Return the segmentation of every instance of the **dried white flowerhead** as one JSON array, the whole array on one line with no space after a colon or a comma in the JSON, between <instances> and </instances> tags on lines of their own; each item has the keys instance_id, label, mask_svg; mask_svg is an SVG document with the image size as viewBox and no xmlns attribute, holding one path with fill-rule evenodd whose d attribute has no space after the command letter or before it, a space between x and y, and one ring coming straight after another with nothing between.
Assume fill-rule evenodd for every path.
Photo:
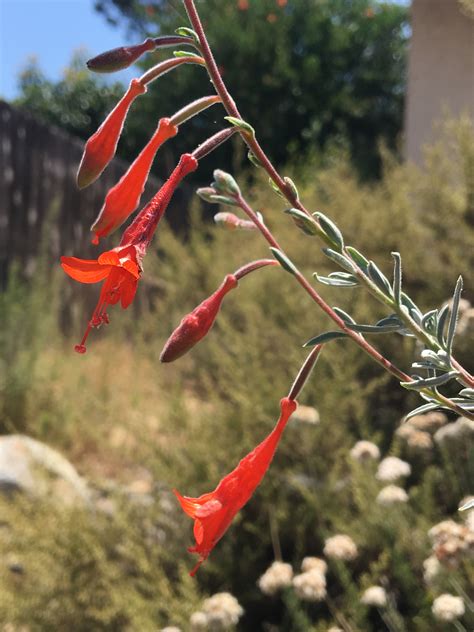
<instances>
[{"instance_id":1,"label":"dried white flowerhead","mask_svg":"<svg viewBox=\"0 0 474 632\"><path fill-rule=\"evenodd\" d=\"M355 559L358 554L357 547L353 540L349 536L342 534L338 534L327 539L324 546L324 554L329 558L337 559L347 561Z\"/></svg>"},{"instance_id":2,"label":"dried white flowerhead","mask_svg":"<svg viewBox=\"0 0 474 632\"><path fill-rule=\"evenodd\" d=\"M394 485L388 485L382 489L379 493L376 498L377 503L384 506L388 506L397 503L403 502L407 502L409 498L408 495L404 489L398 486Z\"/></svg>"},{"instance_id":3,"label":"dried white flowerhead","mask_svg":"<svg viewBox=\"0 0 474 632\"><path fill-rule=\"evenodd\" d=\"M320 422L320 418L319 413L317 409L309 406L299 405L296 411L291 415L291 419L293 422L314 425L318 424Z\"/></svg>"},{"instance_id":4,"label":"dried white flowerhead","mask_svg":"<svg viewBox=\"0 0 474 632\"><path fill-rule=\"evenodd\" d=\"M474 434L474 421L460 416L456 421L445 426L436 431L434 435L434 440L439 444L467 439Z\"/></svg>"},{"instance_id":5,"label":"dried white flowerhead","mask_svg":"<svg viewBox=\"0 0 474 632\"><path fill-rule=\"evenodd\" d=\"M427 585L432 585L436 579L440 572L442 568L441 564L436 556L433 555L424 560L423 565L424 572L423 573L424 580Z\"/></svg>"},{"instance_id":6,"label":"dried white flowerhead","mask_svg":"<svg viewBox=\"0 0 474 632\"><path fill-rule=\"evenodd\" d=\"M315 568L294 577L292 582L296 595L302 600L314 602L323 600L326 596L326 580L324 574Z\"/></svg>"},{"instance_id":7,"label":"dried white flowerhead","mask_svg":"<svg viewBox=\"0 0 474 632\"><path fill-rule=\"evenodd\" d=\"M274 595L282 589L290 585L293 575L293 570L290 564L277 561L275 561L265 572L258 581L258 586L263 593L270 596Z\"/></svg>"},{"instance_id":8,"label":"dried white flowerhead","mask_svg":"<svg viewBox=\"0 0 474 632\"><path fill-rule=\"evenodd\" d=\"M244 611L234 596L227 592L217 593L204 601L202 609L207 618L207 623L209 628L215 630L224 630L237 624Z\"/></svg>"},{"instance_id":9,"label":"dried white flowerhead","mask_svg":"<svg viewBox=\"0 0 474 632\"><path fill-rule=\"evenodd\" d=\"M464 615L465 609L463 599L460 597L445 593L435 599L432 606L432 611L435 618L441 621L445 621L450 622L455 620Z\"/></svg>"},{"instance_id":10,"label":"dried white flowerhead","mask_svg":"<svg viewBox=\"0 0 474 632\"><path fill-rule=\"evenodd\" d=\"M163 628L162 627L161 632L182 632L181 629L175 626L167 626Z\"/></svg>"},{"instance_id":11,"label":"dried white flowerhead","mask_svg":"<svg viewBox=\"0 0 474 632\"><path fill-rule=\"evenodd\" d=\"M369 441L363 440L359 440L353 447L350 452L351 457L356 460L362 462L370 460L378 460L380 457L380 451L377 445Z\"/></svg>"},{"instance_id":12,"label":"dried white flowerhead","mask_svg":"<svg viewBox=\"0 0 474 632\"><path fill-rule=\"evenodd\" d=\"M438 544L442 544L453 538L461 538L463 534L463 526L450 519L441 522L432 527L428 532L428 534L433 543Z\"/></svg>"},{"instance_id":13,"label":"dried white flowerhead","mask_svg":"<svg viewBox=\"0 0 474 632\"><path fill-rule=\"evenodd\" d=\"M309 556L303 559L301 566L301 571L306 572L315 569L322 573L324 575L327 571L327 563L321 558Z\"/></svg>"},{"instance_id":14,"label":"dried white flowerhead","mask_svg":"<svg viewBox=\"0 0 474 632\"><path fill-rule=\"evenodd\" d=\"M385 607L387 604L387 596L386 592L384 588L380 586L371 586L365 590L361 598L361 602L366 605L381 608Z\"/></svg>"},{"instance_id":15,"label":"dried white flowerhead","mask_svg":"<svg viewBox=\"0 0 474 632\"><path fill-rule=\"evenodd\" d=\"M448 420L447 416L443 413L439 411L433 411L423 415L417 415L411 418L407 424L418 430L433 432L442 426L446 424Z\"/></svg>"},{"instance_id":16,"label":"dried white flowerhead","mask_svg":"<svg viewBox=\"0 0 474 632\"><path fill-rule=\"evenodd\" d=\"M377 470L376 476L377 480L391 482L403 477L409 476L411 472L411 467L409 463L400 459L401 458L390 456L392 457L387 457L381 461Z\"/></svg>"},{"instance_id":17,"label":"dried white flowerhead","mask_svg":"<svg viewBox=\"0 0 474 632\"><path fill-rule=\"evenodd\" d=\"M207 626L208 621L205 613L201 611L197 611L191 615L190 620L191 632L199 632L207 630L208 624Z\"/></svg>"},{"instance_id":18,"label":"dried white flowerhead","mask_svg":"<svg viewBox=\"0 0 474 632\"><path fill-rule=\"evenodd\" d=\"M433 441L431 436L428 432L414 429L412 433L407 437L407 445L411 448L415 450L429 450L433 448Z\"/></svg>"}]
</instances>

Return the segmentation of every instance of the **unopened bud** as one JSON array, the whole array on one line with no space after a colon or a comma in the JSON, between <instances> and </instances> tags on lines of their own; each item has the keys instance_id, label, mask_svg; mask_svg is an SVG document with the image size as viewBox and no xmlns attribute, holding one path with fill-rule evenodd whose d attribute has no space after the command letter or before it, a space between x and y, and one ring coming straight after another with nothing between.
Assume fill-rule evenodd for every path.
<instances>
[{"instance_id":1,"label":"unopened bud","mask_svg":"<svg viewBox=\"0 0 474 632\"><path fill-rule=\"evenodd\" d=\"M217 169L213 172L214 179L213 186L220 192L230 195L240 195L240 190L234 178L229 174L221 170Z\"/></svg>"},{"instance_id":2,"label":"unopened bud","mask_svg":"<svg viewBox=\"0 0 474 632\"><path fill-rule=\"evenodd\" d=\"M87 61L87 67L92 71L100 73L112 73L127 68L140 58L144 53L155 49L156 47L154 40L149 38L142 43L138 45L124 47L120 47L109 50Z\"/></svg>"},{"instance_id":3,"label":"unopened bud","mask_svg":"<svg viewBox=\"0 0 474 632\"><path fill-rule=\"evenodd\" d=\"M243 220L233 213L227 212L219 212L214 217L214 222L218 225L230 230L242 229L243 230L255 230L257 228L253 222L249 220Z\"/></svg>"},{"instance_id":4,"label":"unopened bud","mask_svg":"<svg viewBox=\"0 0 474 632\"><path fill-rule=\"evenodd\" d=\"M234 275L227 275L220 287L209 297L196 307L193 311L183 318L180 324L172 334L166 343L160 356L160 362L171 362L179 358L185 354L201 340L208 332L214 323L225 295L231 290L238 286L238 282Z\"/></svg>"}]
</instances>

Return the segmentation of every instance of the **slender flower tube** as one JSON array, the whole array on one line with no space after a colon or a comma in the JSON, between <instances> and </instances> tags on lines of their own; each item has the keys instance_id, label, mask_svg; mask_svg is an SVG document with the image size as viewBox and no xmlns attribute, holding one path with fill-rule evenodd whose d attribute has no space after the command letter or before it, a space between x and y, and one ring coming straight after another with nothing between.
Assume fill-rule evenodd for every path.
<instances>
[{"instance_id":1,"label":"slender flower tube","mask_svg":"<svg viewBox=\"0 0 474 632\"><path fill-rule=\"evenodd\" d=\"M191 154L184 154L169 178L151 200L140 212L124 234L118 247L101 254L97 260L85 260L72 257L61 257L61 264L65 272L75 280L84 283L104 282L97 305L89 322L80 344L76 345L75 350L80 353L86 353L86 340L92 328L108 323L107 305L114 305L120 300L123 309L127 308L133 300L142 271L142 261L158 224L166 209L176 188L184 177L199 166L197 161Z\"/></svg>"},{"instance_id":2,"label":"slender flower tube","mask_svg":"<svg viewBox=\"0 0 474 632\"><path fill-rule=\"evenodd\" d=\"M93 243L98 244L99 239L106 236L118 228L138 206L156 153L162 144L177 134L178 128L172 124L168 118L161 118L158 126L150 140L117 184L108 192L103 206L91 229L94 233Z\"/></svg>"},{"instance_id":3,"label":"slender flower tube","mask_svg":"<svg viewBox=\"0 0 474 632\"><path fill-rule=\"evenodd\" d=\"M112 159L115 153L119 138L123 128L125 118L132 103L136 97L146 92L146 87L138 79L132 79L127 91L94 134L89 139L86 144L77 175L77 184L79 188L83 188L89 185L97 179Z\"/></svg>"},{"instance_id":4,"label":"slender flower tube","mask_svg":"<svg viewBox=\"0 0 474 632\"><path fill-rule=\"evenodd\" d=\"M197 498L182 496L174 490L184 512L194 520L194 535L196 544L188 549L190 552L199 554L200 559L190 574L194 576L201 564L205 561L216 544L228 529L233 519L240 509L247 503L262 480L272 460L284 429L291 415L297 408L297 402L288 398L283 398L280 402L281 411L280 416L273 430L255 449L242 459L234 470L223 478L213 492L204 494Z\"/></svg>"},{"instance_id":5,"label":"slender flower tube","mask_svg":"<svg viewBox=\"0 0 474 632\"><path fill-rule=\"evenodd\" d=\"M219 288L209 297L200 304L190 313L183 318L180 324L174 331L166 343L160 356L160 362L171 362L179 358L185 354L201 340L208 332L214 323L221 306L223 299L228 292L237 287L238 283L237 278L233 275L227 275Z\"/></svg>"}]
</instances>

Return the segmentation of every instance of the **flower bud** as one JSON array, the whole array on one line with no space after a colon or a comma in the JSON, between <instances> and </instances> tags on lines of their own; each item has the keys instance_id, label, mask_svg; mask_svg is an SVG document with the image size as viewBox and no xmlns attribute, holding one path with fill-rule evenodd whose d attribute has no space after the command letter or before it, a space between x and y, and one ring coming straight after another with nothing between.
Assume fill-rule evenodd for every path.
<instances>
[{"instance_id":1,"label":"flower bud","mask_svg":"<svg viewBox=\"0 0 474 632\"><path fill-rule=\"evenodd\" d=\"M137 96L146 92L146 87L139 81L133 78L127 91L96 132L87 141L77 175L77 183L79 188L83 188L89 185L97 179L112 159L114 157L119 138L123 128L125 118L132 103Z\"/></svg>"},{"instance_id":2,"label":"flower bud","mask_svg":"<svg viewBox=\"0 0 474 632\"><path fill-rule=\"evenodd\" d=\"M172 125L169 119L163 117L152 137L121 179L108 193L99 215L91 229L95 234L94 243L98 242L99 238L106 236L118 228L138 206L156 153L161 145L167 140L177 134L178 130L176 126Z\"/></svg>"},{"instance_id":3,"label":"flower bud","mask_svg":"<svg viewBox=\"0 0 474 632\"><path fill-rule=\"evenodd\" d=\"M214 182L211 184L220 192L230 195L240 195L240 190L234 178L229 174L219 169L216 169L213 174L214 178Z\"/></svg>"},{"instance_id":4,"label":"flower bud","mask_svg":"<svg viewBox=\"0 0 474 632\"><path fill-rule=\"evenodd\" d=\"M256 225L252 221L248 220L243 220L233 213L227 212L219 212L214 217L214 222L218 225L230 230L242 229L245 230L256 230Z\"/></svg>"},{"instance_id":5,"label":"flower bud","mask_svg":"<svg viewBox=\"0 0 474 632\"><path fill-rule=\"evenodd\" d=\"M110 73L127 68L140 58L144 53L155 49L156 45L153 39L147 38L144 42L138 45L124 47L120 47L109 50L87 61L87 67L92 71L100 73Z\"/></svg>"},{"instance_id":6,"label":"flower bud","mask_svg":"<svg viewBox=\"0 0 474 632\"><path fill-rule=\"evenodd\" d=\"M164 347L160 357L160 362L171 362L179 358L185 354L203 338L208 332L214 323L225 295L231 290L238 286L238 281L234 275L227 275L221 285L211 296L206 299L191 312L183 318L180 324L171 335Z\"/></svg>"}]
</instances>

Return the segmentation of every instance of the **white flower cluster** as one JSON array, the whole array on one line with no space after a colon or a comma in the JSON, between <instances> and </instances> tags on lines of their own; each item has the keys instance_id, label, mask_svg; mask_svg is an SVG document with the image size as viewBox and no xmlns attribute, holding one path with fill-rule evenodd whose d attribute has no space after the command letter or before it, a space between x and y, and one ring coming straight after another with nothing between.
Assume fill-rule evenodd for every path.
<instances>
[{"instance_id":1,"label":"white flower cluster","mask_svg":"<svg viewBox=\"0 0 474 632\"><path fill-rule=\"evenodd\" d=\"M434 439L438 444L442 444L446 442L451 442L468 439L474 434L474 421L460 416L456 421L445 426L436 431L434 435Z\"/></svg>"},{"instance_id":2,"label":"white flower cluster","mask_svg":"<svg viewBox=\"0 0 474 632\"><path fill-rule=\"evenodd\" d=\"M321 558L309 556L303 559L301 566L301 571L305 572L316 569L323 574L326 574L327 570L327 563Z\"/></svg>"},{"instance_id":3,"label":"white flower cluster","mask_svg":"<svg viewBox=\"0 0 474 632\"><path fill-rule=\"evenodd\" d=\"M444 593L435 599L432 606L432 611L435 618L441 621L451 622L463 616L465 611L464 603L462 598L446 593Z\"/></svg>"},{"instance_id":4,"label":"white flower cluster","mask_svg":"<svg viewBox=\"0 0 474 632\"><path fill-rule=\"evenodd\" d=\"M312 602L321 601L326 597L326 579L325 575L315 568L314 569L307 571L295 576L292 583L296 594L300 599Z\"/></svg>"},{"instance_id":5,"label":"white flower cluster","mask_svg":"<svg viewBox=\"0 0 474 632\"><path fill-rule=\"evenodd\" d=\"M224 630L236 625L243 612L242 608L235 597L227 592L224 592L215 594L203 602L202 610L192 614L190 620L191 629L194 631L203 630L213 630L217 631Z\"/></svg>"},{"instance_id":6,"label":"white flower cluster","mask_svg":"<svg viewBox=\"0 0 474 632\"><path fill-rule=\"evenodd\" d=\"M409 498L408 495L404 489L398 486L392 484L385 487L381 490L377 496L376 501L379 504L383 506L389 506L398 503L403 502L401 503L407 502Z\"/></svg>"},{"instance_id":7,"label":"white flower cluster","mask_svg":"<svg viewBox=\"0 0 474 632\"><path fill-rule=\"evenodd\" d=\"M432 555L425 560L424 559L423 566L424 572L423 574L424 580L427 585L432 585L436 580L442 568L442 566L436 555Z\"/></svg>"},{"instance_id":8,"label":"white flower cluster","mask_svg":"<svg viewBox=\"0 0 474 632\"><path fill-rule=\"evenodd\" d=\"M329 558L347 561L353 560L357 557L358 553L357 547L353 540L349 536L342 534L338 534L327 539L326 539L324 547L324 554Z\"/></svg>"},{"instance_id":9,"label":"white flower cluster","mask_svg":"<svg viewBox=\"0 0 474 632\"><path fill-rule=\"evenodd\" d=\"M356 460L360 462L364 462L370 460L379 460L380 456L380 451L377 445L369 441L363 440L359 440L353 447L350 452L351 457Z\"/></svg>"},{"instance_id":10,"label":"white flower cluster","mask_svg":"<svg viewBox=\"0 0 474 632\"><path fill-rule=\"evenodd\" d=\"M416 415L407 422L402 422L396 432L397 436L405 441L409 448L419 451L429 450L433 448L433 441L432 434L446 424L448 420L446 415L441 412L435 411L422 415Z\"/></svg>"},{"instance_id":11,"label":"white flower cluster","mask_svg":"<svg viewBox=\"0 0 474 632\"><path fill-rule=\"evenodd\" d=\"M384 588L380 586L371 586L365 590L361 598L361 603L370 606L381 608L385 607L387 604L387 596L386 592Z\"/></svg>"},{"instance_id":12,"label":"white flower cluster","mask_svg":"<svg viewBox=\"0 0 474 632\"><path fill-rule=\"evenodd\" d=\"M317 409L309 406L299 405L295 412L291 416L291 421L304 424L316 425L320 422L320 418L319 413Z\"/></svg>"},{"instance_id":13,"label":"white flower cluster","mask_svg":"<svg viewBox=\"0 0 474 632\"><path fill-rule=\"evenodd\" d=\"M282 589L290 585L293 577L293 570L290 564L277 561L275 561L265 572L258 581L258 586L263 593L270 596L274 595Z\"/></svg>"},{"instance_id":14,"label":"white flower cluster","mask_svg":"<svg viewBox=\"0 0 474 632\"><path fill-rule=\"evenodd\" d=\"M409 463L397 457L391 456L383 459L380 463L376 474L376 478L381 481L391 482L403 477L409 476L411 472L411 467Z\"/></svg>"},{"instance_id":15,"label":"white flower cluster","mask_svg":"<svg viewBox=\"0 0 474 632\"><path fill-rule=\"evenodd\" d=\"M161 629L161 632L182 632L181 629L175 626L168 626L166 627Z\"/></svg>"},{"instance_id":16,"label":"white flower cluster","mask_svg":"<svg viewBox=\"0 0 474 632\"><path fill-rule=\"evenodd\" d=\"M469 553L474 552L474 532L470 530L468 526L457 523L452 520L444 520L433 527L429 530L428 534L432 542L433 552L439 561L451 567L456 567L462 557Z\"/></svg>"}]
</instances>

